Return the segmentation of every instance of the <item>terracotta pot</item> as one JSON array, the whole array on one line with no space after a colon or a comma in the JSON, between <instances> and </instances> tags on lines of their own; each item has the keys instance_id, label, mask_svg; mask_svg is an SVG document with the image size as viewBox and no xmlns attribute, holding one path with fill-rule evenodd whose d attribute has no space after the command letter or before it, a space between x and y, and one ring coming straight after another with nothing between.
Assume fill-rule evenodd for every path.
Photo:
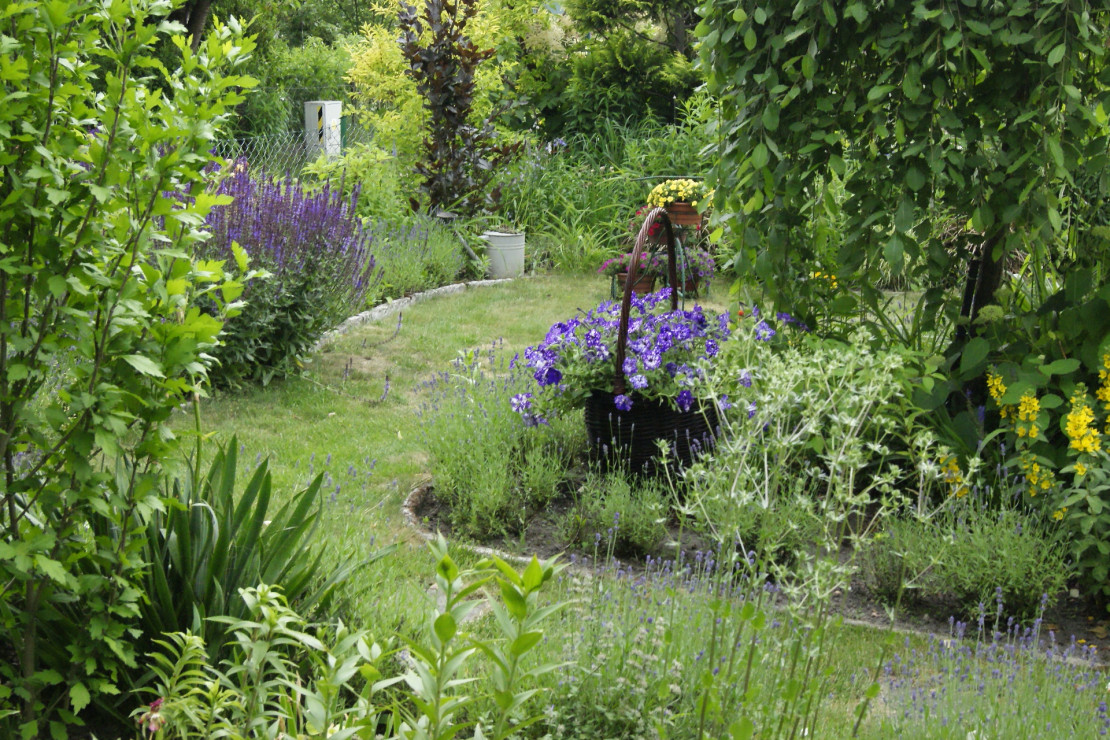
<instances>
[{"instance_id":1,"label":"terracotta pot","mask_svg":"<svg viewBox=\"0 0 1110 740\"><path fill-rule=\"evenodd\" d=\"M666 206L666 210L673 224L680 226L690 226L699 227L702 222L702 216L690 203L679 201Z\"/></svg>"},{"instance_id":2,"label":"terracotta pot","mask_svg":"<svg viewBox=\"0 0 1110 740\"><path fill-rule=\"evenodd\" d=\"M652 275L638 275L636 281L632 286L633 293L643 295L654 292L655 287L655 277ZM616 280L616 294L623 294L628 278L628 272L617 273Z\"/></svg>"}]
</instances>

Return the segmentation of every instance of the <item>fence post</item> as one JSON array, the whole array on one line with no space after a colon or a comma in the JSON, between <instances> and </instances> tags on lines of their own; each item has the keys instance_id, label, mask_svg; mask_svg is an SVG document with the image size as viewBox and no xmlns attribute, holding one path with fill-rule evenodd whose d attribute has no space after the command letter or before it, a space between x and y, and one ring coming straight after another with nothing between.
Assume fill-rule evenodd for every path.
<instances>
[{"instance_id":1,"label":"fence post","mask_svg":"<svg viewBox=\"0 0 1110 740\"><path fill-rule=\"evenodd\" d=\"M310 162L322 154L329 158L338 157L341 153L341 129L342 103L338 101L318 101L306 101L304 105L305 119L305 132L306 154Z\"/></svg>"}]
</instances>

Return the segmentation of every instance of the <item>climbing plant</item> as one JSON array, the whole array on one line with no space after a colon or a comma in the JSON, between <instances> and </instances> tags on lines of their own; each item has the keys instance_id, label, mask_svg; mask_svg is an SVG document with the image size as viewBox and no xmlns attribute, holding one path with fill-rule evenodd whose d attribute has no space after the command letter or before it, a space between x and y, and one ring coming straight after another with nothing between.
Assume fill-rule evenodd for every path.
<instances>
[{"instance_id":1,"label":"climbing plant","mask_svg":"<svg viewBox=\"0 0 1110 740\"><path fill-rule=\"evenodd\" d=\"M979 0L944 1L706 0L700 7L700 53L710 91L720 100L720 115L713 129L717 219L736 235L735 263L740 273L757 275L775 301L791 305L812 326L829 326L818 319L854 309L858 299L877 306L876 275L881 264L924 287L918 336L964 313L966 326L994 299L1006 257L1026 252L1034 267L1050 267L1068 243L1076 202L1065 197L1078 172L1105 173L1108 157L1107 86L1110 81L1105 33L1110 13L1105 3L1077 0L1048 2ZM818 257L812 224L834 211L844 237L833 261L842 289L833 300L822 293L827 284L811 278ZM963 238L945 241L933 221L947 215L955 219ZM944 293L943 280L954 269L967 278L962 293ZM954 356L972 334L964 329L948 351ZM1100 174L1099 189L1106 192L1106 174ZM831 197L843 183L844 199Z\"/></svg>"}]
</instances>

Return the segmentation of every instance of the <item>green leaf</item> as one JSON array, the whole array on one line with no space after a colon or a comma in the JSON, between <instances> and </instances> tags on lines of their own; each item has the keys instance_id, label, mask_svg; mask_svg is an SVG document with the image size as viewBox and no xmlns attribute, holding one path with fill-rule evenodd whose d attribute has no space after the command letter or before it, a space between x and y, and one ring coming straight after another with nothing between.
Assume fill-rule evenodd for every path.
<instances>
[{"instance_id":1,"label":"green leaf","mask_svg":"<svg viewBox=\"0 0 1110 740\"><path fill-rule=\"evenodd\" d=\"M501 579L498 579L501 590L502 598L508 610L512 616L518 620L524 620L527 616L527 604L523 596L509 583Z\"/></svg>"},{"instance_id":2,"label":"green leaf","mask_svg":"<svg viewBox=\"0 0 1110 740\"><path fill-rule=\"evenodd\" d=\"M121 358L141 374L154 377L161 378L165 377L160 365L152 359L143 355L133 354L125 355Z\"/></svg>"},{"instance_id":3,"label":"green leaf","mask_svg":"<svg viewBox=\"0 0 1110 740\"><path fill-rule=\"evenodd\" d=\"M434 620L434 630L436 635L443 644L447 643L454 637L457 632L457 626L453 617L449 612L443 612Z\"/></svg>"},{"instance_id":4,"label":"green leaf","mask_svg":"<svg viewBox=\"0 0 1110 740\"><path fill-rule=\"evenodd\" d=\"M913 228L915 221L915 209L912 201L907 198L902 200L895 214L894 223L896 230L903 233L908 232Z\"/></svg>"},{"instance_id":5,"label":"green leaf","mask_svg":"<svg viewBox=\"0 0 1110 740\"><path fill-rule=\"evenodd\" d=\"M769 163L769 152L767 146L761 142L752 150L752 166L757 169L762 169Z\"/></svg>"},{"instance_id":6,"label":"green leaf","mask_svg":"<svg viewBox=\"0 0 1110 740\"><path fill-rule=\"evenodd\" d=\"M1049 66L1055 66L1061 62L1066 52L1066 46L1064 43L1060 43L1050 51L1047 57L1047 62Z\"/></svg>"},{"instance_id":7,"label":"green leaf","mask_svg":"<svg viewBox=\"0 0 1110 740\"><path fill-rule=\"evenodd\" d=\"M839 156L834 154L830 154L829 159L829 166L839 177L844 177L846 170L846 166L844 160Z\"/></svg>"},{"instance_id":8,"label":"green leaf","mask_svg":"<svg viewBox=\"0 0 1110 740\"><path fill-rule=\"evenodd\" d=\"M974 209L972 216L972 227L976 230L982 233L986 233L993 225L995 220L993 212L988 205L984 204Z\"/></svg>"},{"instance_id":9,"label":"green leaf","mask_svg":"<svg viewBox=\"0 0 1110 740\"><path fill-rule=\"evenodd\" d=\"M777 130L779 123L779 108L775 103L765 106L762 117L762 122L765 128L770 131Z\"/></svg>"},{"instance_id":10,"label":"green leaf","mask_svg":"<svg viewBox=\"0 0 1110 740\"><path fill-rule=\"evenodd\" d=\"M884 247L884 258L891 267L892 270L896 275L901 273L904 265L904 249L901 238L897 234L893 234Z\"/></svg>"},{"instance_id":11,"label":"green leaf","mask_svg":"<svg viewBox=\"0 0 1110 740\"><path fill-rule=\"evenodd\" d=\"M987 340L980 337L975 337L968 342L961 353L960 368L960 374L965 377L969 377L973 373L978 371L989 355L990 349L990 344Z\"/></svg>"},{"instance_id":12,"label":"green leaf","mask_svg":"<svg viewBox=\"0 0 1110 740\"><path fill-rule=\"evenodd\" d=\"M539 588L543 582L543 569L534 555L531 561L526 568L523 575L523 584L526 591L530 592Z\"/></svg>"},{"instance_id":13,"label":"green leaf","mask_svg":"<svg viewBox=\"0 0 1110 740\"><path fill-rule=\"evenodd\" d=\"M523 655L533 648L542 639L543 633L540 631L531 631L522 634L513 641L509 647L510 652L514 655L519 657Z\"/></svg>"},{"instance_id":14,"label":"green leaf","mask_svg":"<svg viewBox=\"0 0 1110 740\"><path fill-rule=\"evenodd\" d=\"M1054 361L1046 365L1042 365L1038 368L1041 373L1047 377L1053 375L1067 375L1072 373L1080 368L1081 362L1075 358L1067 358Z\"/></svg>"},{"instance_id":15,"label":"green leaf","mask_svg":"<svg viewBox=\"0 0 1110 740\"><path fill-rule=\"evenodd\" d=\"M755 32L753 28L749 27L744 36L744 44L747 50L750 51L754 50L756 46L757 40Z\"/></svg>"},{"instance_id":16,"label":"green leaf","mask_svg":"<svg viewBox=\"0 0 1110 740\"><path fill-rule=\"evenodd\" d=\"M822 0L822 10L828 24L835 27L837 24L837 17L834 9L828 0Z\"/></svg>"},{"instance_id":17,"label":"green leaf","mask_svg":"<svg viewBox=\"0 0 1110 740\"><path fill-rule=\"evenodd\" d=\"M750 740L753 736L755 728L753 722L745 716L730 725L729 730L732 740Z\"/></svg>"},{"instance_id":18,"label":"green leaf","mask_svg":"<svg viewBox=\"0 0 1110 740\"><path fill-rule=\"evenodd\" d=\"M917 167L910 167L906 173L906 184L912 191L917 192L926 184L926 177Z\"/></svg>"}]
</instances>

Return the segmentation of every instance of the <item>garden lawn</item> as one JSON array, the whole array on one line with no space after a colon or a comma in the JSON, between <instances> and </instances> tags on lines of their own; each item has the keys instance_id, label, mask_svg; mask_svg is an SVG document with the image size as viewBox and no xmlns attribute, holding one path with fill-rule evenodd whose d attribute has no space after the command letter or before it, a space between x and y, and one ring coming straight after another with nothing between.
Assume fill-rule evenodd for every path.
<instances>
[{"instance_id":1,"label":"garden lawn","mask_svg":"<svg viewBox=\"0 0 1110 740\"><path fill-rule=\"evenodd\" d=\"M496 343L507 358L542 339L553 322L593 307L609 297L610 281L595 274L533 277L502 284L477 286L460 293L429 298L381 321L363 324L330 342L309 359L304 376L236 393L219 393L201 402L201 430L214 441L227 442L236 436L244 464L269 457L278 503L319 474L325 474L325 515L319 536L336 559L347 552L362 557L389 542L418 543L400 515L400 505L415 483L427 476L415 411L427 395L420 386L450 368L451 361L468 352L486 353ZM398 626L421 590L406 578L414 571L403 553L382 562L356 580L361 588L354 615L361 622ZM724 309L727 291L719 285L710 298L698 300L704 306ZM177 428L181 434L193 428L191 413L183 414ZM243 465L239 474L246 476L253 465ZM387 585L393 577L405 584ZM383 604L381 593L391 594Z\"/></svg>"}]
</instances>

